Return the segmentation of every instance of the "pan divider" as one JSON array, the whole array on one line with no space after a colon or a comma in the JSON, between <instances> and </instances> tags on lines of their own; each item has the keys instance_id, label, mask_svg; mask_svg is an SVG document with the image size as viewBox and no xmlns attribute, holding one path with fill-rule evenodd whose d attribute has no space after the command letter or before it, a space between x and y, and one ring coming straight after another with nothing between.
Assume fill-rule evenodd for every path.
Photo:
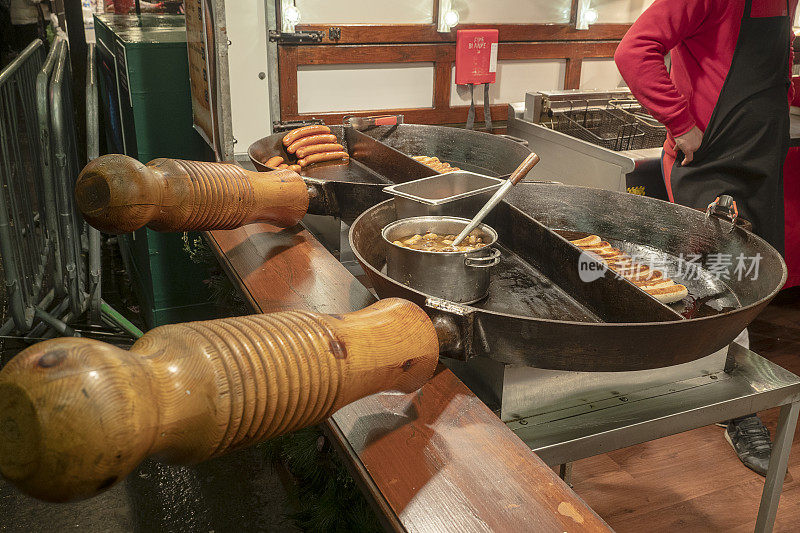
<instances>
[{"instance_id":1,"label":"pan divider","mask_svg":"<svg viewBox=\"0 0 800 533\"><path fill-rule=\"evenodd\" d=\"M495 208L485 221L499 233L500 241L541 272L579 303L597 315L605 323L635 323L685 320L683 316L644 292L628 280L611 270L598 269L601 265L584 254L581 249L524 212L504 201Z\"/></svg>"},{"instance_id":2,"label":"pan divider","mask_svg":"<svg viewBox=\"0 0 800 533\"><path fill-rule=\"evenodd\" d=\"M345 163L334 161L307 166L301 173L306 178L320 182L332 182L331 186L339 190L344 189L342 199L347 199L355 193L347 190L349 184L369 184L381 188L385 186L431 176L438 174L434 170L389 146L350 127L332 126L331 131L351 158ZM379 193L375 200L389 198L388 194ZM343 210L350 207L342 205Z\"/></svg>"},{"instance_id":3,"label":"pan divider","mask_svg":"<svg viewBox=\"0 0 800 533\"><path fill-rule=\"evenodd\" d=\"M389 184L395 184L438 175L438 172L408 155L352 127L344 127L342 133L342 142L351 159L360 163L379 175L384 177Z\"/></svg>"}]
</instances>

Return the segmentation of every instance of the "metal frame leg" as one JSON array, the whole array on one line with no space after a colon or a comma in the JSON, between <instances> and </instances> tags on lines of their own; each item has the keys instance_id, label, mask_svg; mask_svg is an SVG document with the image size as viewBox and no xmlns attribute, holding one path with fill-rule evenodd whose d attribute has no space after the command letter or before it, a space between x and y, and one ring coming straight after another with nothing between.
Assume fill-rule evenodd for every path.
<instances>
[{"instance_id":1,"label":"metal frame leg","mask_svg":"<svg viewBox=\"0 0 800 533\"><path fill-rule=\"evenodd\" d=\"M573 487L572 482L572 470L573 462L567 462L559 465L559 477L571 488Z\"/></svg>"},{"instance_id":2,"label":"metal frame leg","mask_svg":"<svg viewBox=\"0 0 800 533\"><path fill-rule=\"evenodd\" d=\"M800 401L781 406L775 438L755 527L755 533L772 532L788 464L789 456L800 409Z\"/></svg>"}]
</instances>

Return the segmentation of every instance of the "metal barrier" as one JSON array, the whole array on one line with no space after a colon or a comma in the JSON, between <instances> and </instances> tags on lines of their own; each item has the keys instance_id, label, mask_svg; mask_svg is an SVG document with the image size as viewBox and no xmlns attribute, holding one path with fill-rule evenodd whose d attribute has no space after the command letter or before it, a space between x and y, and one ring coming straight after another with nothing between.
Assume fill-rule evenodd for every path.
<instances>
[{"instance_id":1,"label":"metal barrier","mask_svg":"<svg viewBox=\"0 0 800 533\"><path fill-rule=\"evenodd\" d=\"M101 299L101 233L86 225L76 207L72 193L79 169L71 85L69 46L65 39L59 35L45 58L42 42L37 40L25 49L16 60L0 73L0 239L0 252L8 297L10 319L0 327L0 337L16 331L30 338L48 337L55 334L80 336L69 324L88 311L91 325L106 324L120 328L133 337L140 337L143 333ZM99 127L96 70L93 44L89 50L86 91L88 128L87 155L91 159L99 154ZM42 297L45 281L52 279L52 288Z\"/></svg>"},{"instance_id":2,"label":"metal barrier","mask_svg":"<svg viewBox=\"0 0 800 533\"><path fill-rule=\"evenodd\" d=\"M95 43L89 43L87 50L86 99L87 161L91 161L100 155L99 101L97 71L95 60ZM89 244L89 281L90 285L89 308L93 322L100 320L102 316L101 281L101 236L99 231L89 226L88 230Z\"/></svg>"},{"instance_id":3,"label":"metal barrier","mask_svg":"<svg viewBox=\"0 0 800 533\"><path fill-rule=\"evenodd\" d=\"M45 216L44 220L48 237L53 246L54 256L53 273L55 297L61 300L66 294L66 289L64 285L60 246L57 237L58 226L55 205L55 196L51 160L50 127L49 92L49 81L60 49L67 45L65 41L60 35L53 44L45 62L37 76L36 83L36 93L39 129L39 134L41 149L40 153L44 201L50 208L43 210Z\"/></svg>"},{"instance_id":4,"label":"metal barrier","mask_svg":"<svg viewBox=\"0 0 800 533\"><path fill-rule=\"evenodd\" d=\"M88 286L87 297L90 314L93 320L99 319L107 325L121 328L134 338L142 337L143 333L108 304L101 297L102 276L101 261L101 235L99 231L85 224L82 226L87 230L88 238L88 273L87 280ZM95 44L89 43L87 52L86 99L87 141L87 157L89 161L99 156L100 135L99 122L99 105L97 71L95 56ZM73 202L73 211L82 223L82 218L76 209ZM74 181L77 177L77 172L71 177ZM70 191L75 189L72 181Z\"/></svg>"},{"instance_id":5,"label":"metal barrier","mask_svg":"<svg viewBox=\"0 0 800 533\"><path fill-rule=\"evenodd\" d=\"M37 74L44 62L44 49L41 41L35 40L0 74L0 188L0 253L3 259L3 267L11 320L0 331L15 329L27 332L32 326L40 300L45 268L50 251L50 240L43 224L42 211L47 209L44 202L41 162L42 155L39 141L35 90Z\"/></svg>"},{"instance_id":6,"label":"metal barrier","mask_svg":"<svg viewBox=\"0 0 800 533\"><path fill-rule=\"evenodd\" d=\"M82 258L84 243L87 239L85 225L80 215L76 210L73 199L74 184L80 170L76 142L75 125L73 121L73 102L71 86L71 77L68 44L59 48L49 88L52 162L60 248L70 311L75 318L85 310L84 303L87 286L85 262Z\"/></svg>"}]
</instances>

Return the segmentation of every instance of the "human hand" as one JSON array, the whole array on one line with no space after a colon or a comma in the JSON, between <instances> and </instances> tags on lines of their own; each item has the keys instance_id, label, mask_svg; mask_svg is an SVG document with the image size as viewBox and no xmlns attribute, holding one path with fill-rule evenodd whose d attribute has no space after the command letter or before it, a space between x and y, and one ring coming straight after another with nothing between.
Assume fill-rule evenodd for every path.
<instances>
[{"instance_id":1,"label":"human hand","mask_svg":"<svg viewBox=\"0 0 800 533\"><path fill-rule=\"evenodd\" d=\"M142 0L140 2L140 8L142 12L147 13L161 13L164 9L163 3L159 2L153 3Z\"/></svg>"},{"instance_id":2,"label":"human hand","mask_svg":"<svg viewBox=\"0 0 800 533\"><path fill-rule=\"evenodd\" d=\"M690 164L693 160L694 153L699 149L703 139L703 133L697 126L693 126L689 131L682 135L675 138L676 149L681 151L684 155L684 158L681 164L683 166Z\"/></svg>"}]
</instances>

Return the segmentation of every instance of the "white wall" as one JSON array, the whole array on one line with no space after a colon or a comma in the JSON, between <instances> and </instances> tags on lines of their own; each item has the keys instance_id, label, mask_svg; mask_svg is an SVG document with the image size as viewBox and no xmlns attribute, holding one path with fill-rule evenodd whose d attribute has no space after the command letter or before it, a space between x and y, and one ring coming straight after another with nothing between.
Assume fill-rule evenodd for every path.
<instances>
[{"instance_id":1,"label":"white wall","mask_svg":"<svg viewBox=\"0 0 800 533\"><path fill-rule=\"evenodd\" d=\"M598 89L603 90L614 89L626 86L624 81L617 68L613 58L585 58L582 62L580 85L580 89Z\"/></svg>"},{"instance_id":2,"label":"white wall","mask_svg":"<svg viewBox=\"0 0 800 533\"><path fill-rule=\"evenodd\" d=\"M513 24L536 23L565 23L569 21L571 0L452 0L452 7L458 12L461 23L509 23Z\"/></svg>"},{"instance_id":3,"label":"white wall","mask_svg":"<svg viewBox=\"0 0 800 533\"><path fill-rule=\"evenodd\" d=\"M653 0L591 0L590 7L594 9L598 12L597 23L630 23L635 21L653 2Z\"/></svg>"},{"instance_id":4,"label":"white wall","mask_svg":"<svg viewBox=\"0 0 800 533\"><path fill-rule=\"evenodd\" d=\"M237 2L227 1L225 7L225 16L230 44L228 57L231 115L233 135L237 142L234 146L234 154L244 153L253 142L271 133L270 104L268 81L266 77L267 68L266 16L264 3L254 2ZM265 77L259 77L262 72Z\"/></svg>"},{"instance_id":5,"label":"white wall","mask_svg":"<svg viewBox=\"0 0 800 533\"><path fill-rule=\"evenodd\" d=\"M431 108L433 103L434 65L430 61L416 63L392 64L315 65L299 66L298 71L298 109L299 113L361 111L394 108Z\"/></svg>"},{"instance_id":6,"label":"white wall","mask_svg":"<svg viewBox=\"0 0 800 533\"><path fill-rule=\"evenodd\" d=\"M357 24L432 23L435 17L433 0L296 0L296 5L301 14L301 23ZM571 0L453 0L453 8L459 13L461 23L563 23L568 21Z\"/></svg>"},{"instance_id":7,"label":"white wall","mask_svg":"<svg viewBox=\"0 0 800 533\"><path fill-rule=\"evenodd\" d=\"M523 100L526 92L532 90L553 90L562 89L565 75L566 60L560 59L533 59L531 60L498 60L496 82L490 86L490 103L496 103L513 102ZM470 105L470 96L468 90L462 89L460 95L455 83L455 68L453 68L451 79L451 95L450 102L451 106ZM475 102L483 104L483 87L478 85L475 89Z\"/></svg>"},{"instance_id":8,"label":"white wall","mask_svg":"<svg viewBox=\"0 0 800 533\"><path fill-rule=\"evenodd\" d=\"M296 0L296 5L301 15L300 23L341 24L356 24L361 23L370 24L405 23L433 23L433 0Z\"/></svg>"}]
</instances>

